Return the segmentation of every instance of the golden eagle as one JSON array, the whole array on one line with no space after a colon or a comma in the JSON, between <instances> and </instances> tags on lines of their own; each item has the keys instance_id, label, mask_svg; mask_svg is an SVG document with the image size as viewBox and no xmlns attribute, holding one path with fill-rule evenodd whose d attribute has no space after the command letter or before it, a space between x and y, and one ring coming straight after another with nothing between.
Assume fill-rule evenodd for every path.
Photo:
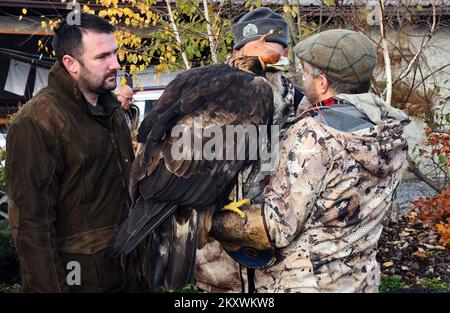
<instances>
[{"instance_id":1,"label":"golden eagle","mask_svg":"<svg viewBox=\"0 0 450 313\"><path fill-rule=\"evenodd\" d=\"M169 83L165 91L141 124L138 134L139 149L132 167L130 190L133 202L129 215L112 240L109 250L109 256L120 257L124 267L126 263L127 256L141 244L145 245L143 272L151 288L163 287L177 290L194 279L196 248L204 246L214 212L230 202L228 198L235 184L238 173L255 161L249 160L248 137L243 142L233 139L234 157L228 160L226 156L221 160L215 159L195 158L193 152L189 157L180 159L174 158L173 151L176 139L170 135L174 126L185 126L190 135L195 136L193 128L195 118L201 118L203 129L218 125L226 134L226 125L270 125L273 114L273 93L270 85L264 77L266 65L276 63L280 58L279 53L263 52L258 56L235 56L228 59L226 63L191 69L180 74ZM236 152L245 150L245 159L236 159ZM204 145L210 138L204 138L200 139ZM254 41L256 45L264 41L264 37L259 41ZM225 143L223 149L227 148Z\"/></svg>"}]
</instances>

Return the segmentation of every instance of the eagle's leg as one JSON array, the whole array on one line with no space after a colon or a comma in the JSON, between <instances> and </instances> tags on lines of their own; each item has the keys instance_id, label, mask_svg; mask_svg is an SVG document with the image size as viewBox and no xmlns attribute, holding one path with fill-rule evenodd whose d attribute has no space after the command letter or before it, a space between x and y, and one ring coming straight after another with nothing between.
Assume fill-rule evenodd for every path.
<instances>
[{"instance_id":1,"label":"eagle's leg","mask_svg":"<svg viewBox=\"0 0 450 313\"><path fill-rule=\"evenodd\" d=\"M244 199L236 202L232 202L222 208L221 211L231 211L237 213L241 218L245 218L245 214L241 209L240 211L239 207L250 204L252 200L248 199Z\"/></svg>"}]
</instances>

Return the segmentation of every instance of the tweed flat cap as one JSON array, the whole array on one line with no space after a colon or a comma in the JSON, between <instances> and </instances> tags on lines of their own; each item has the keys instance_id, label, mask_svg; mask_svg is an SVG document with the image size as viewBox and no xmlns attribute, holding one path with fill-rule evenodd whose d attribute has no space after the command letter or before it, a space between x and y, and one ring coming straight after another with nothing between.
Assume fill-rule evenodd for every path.
<instances>
[{"instance_id":1,"label":"tweed flat cap","mask_svg":"<svg viewBox=\"0 0 450 313\"><path fill-rule=\"evenodd\" d=\"M233 33L234 41L234 45L233 49L237 50L250 41L258 40L261 36L267 34L272 29L275 33L267 37L265 41L279 43L286 47L288 46L288 26L281 15L274 12L269 8L265 7L261 7L247 13L235 24L231 26Z\"/></svg>"},{"instance_id":2,"label":"tweed flat cap","mask_svg":"<svg viewBox=\"0 0 450 313\"><path fill-rule=\"evenodd\" d=\"M301 60L305 61L318 68L330 78L343 83L361 83L369 81L376 65L376 51L375 46L368 37L361 33L353 31L341 29L334 29L325 31L308 38L295 46L295 53Z\"/></svg>"}]
</instances>

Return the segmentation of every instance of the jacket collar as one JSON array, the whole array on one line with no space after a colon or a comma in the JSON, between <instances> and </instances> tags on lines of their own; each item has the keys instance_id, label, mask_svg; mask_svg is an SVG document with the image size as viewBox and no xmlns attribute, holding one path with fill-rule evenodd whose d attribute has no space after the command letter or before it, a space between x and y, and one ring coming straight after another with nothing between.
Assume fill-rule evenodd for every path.
<instances>
[{"instance_id":1,"label":"jacket collar","mask_svg":"<svg viewBox=\"0 0 450 313\"><path fill-rule=\"evenodd\" d=\"M76 83L62 65L56 62L50 70L48 78L48 85L50 89L56 90L59 95L72 101L62 101L60 105L66 105L69 103L75 103L85 109L90 115L91 113L87 106L90 105L79 89ZM99 96L98 100L98 104L102 105L104 110L104 114L108 116L112 114L120 105L120 102L114 94L110 92L107 92Z\"/></svg>"}]
</instances>

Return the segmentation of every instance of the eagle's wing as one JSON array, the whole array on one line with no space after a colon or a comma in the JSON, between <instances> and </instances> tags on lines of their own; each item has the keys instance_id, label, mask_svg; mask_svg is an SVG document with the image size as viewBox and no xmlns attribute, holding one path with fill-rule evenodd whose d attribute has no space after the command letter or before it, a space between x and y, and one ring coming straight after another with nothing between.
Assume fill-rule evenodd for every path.
<instances>
[{"instance_id":1,"label":"eagle's wing","mask_svg":"<svg viewBox=\"0 0 450 313\"><path fill-rule=\"evenodd\" d=\"M171 131L174 125L194 126L194 118L201 118L202 127L219 126L225 136L227 125L256 125L267 124L272 113L273 94L270 86L264 78L236 69L224 64L188 70L179 75L170 83L150 114L144 121L139 131L139 140L144 141L133 164L131 176L131 189L133 204L128 218L121 227L113 242L113 255L128 255L145 238L149 237L144 266L151 285L158 287L163 281L165 286L178 288L191 279L195 265L195 253L199 229L209 229L207 218L212 212L203 213L202 210L219 208L223 206L233 186L236 176L249 160L215 160L197 159L192 156L178 160L173 157L172 152L176 139L171 137ZM248 148L246 142L239 142L235 139L232 145L235 150ZM204 145L209 138L202 137L200 142ZM195 136L195 130L191 127L190 134ZM228 148L225 142L222 149Z\"/></svg>"}]
</instances>

